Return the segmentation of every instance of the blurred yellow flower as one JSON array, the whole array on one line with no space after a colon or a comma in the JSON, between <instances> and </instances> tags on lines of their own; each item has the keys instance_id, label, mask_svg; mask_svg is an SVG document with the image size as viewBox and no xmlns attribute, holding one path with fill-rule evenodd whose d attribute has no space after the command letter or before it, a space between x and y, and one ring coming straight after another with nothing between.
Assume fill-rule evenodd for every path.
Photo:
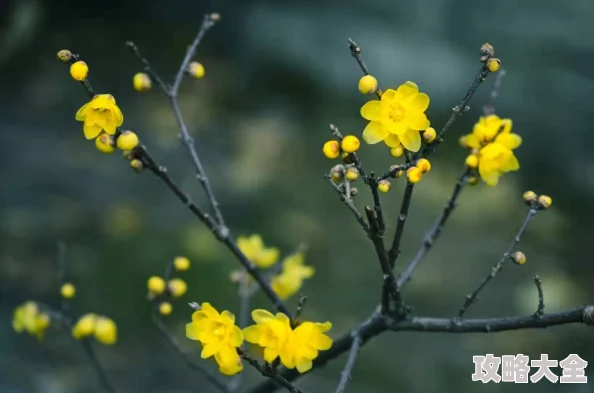
<instances>
[{"instance_id":1,"label":"blurred yellow flower","mask_svg":"<svg viewBox=\"0 0 594 393\"><path fill-rule=\"evenodd\" d=\"M297 293L301 289L304 280L313 276L316 270L313 267L304 265L304 261L305 257L303 253L298 253L287 257L283 260L282 271L279 275L272 278L271 285L272 289L276 292L279 297L284 300Z\"/></svg>"},{"instance_id":2,"label":"blurred yellow flower","mask_svg":"<svg viewBox=\"0 0 594 393\"><path fill-rule=\"evenodd\" d=\"M117 340L117 327L114 321L109 318L101 316L98 316L95 321L95 327L94 334L96 339L101 343L106 345L110 345L114 344Z\"/></svg>"},{"instance_id":3,"label":"blurred yellow flower","mask_svg":"<svg viewBox=\"0 0 594 393\"><path fill-rule=\"evenodd\" d=\"M187 285L185 281L179 278L174 278L170 280L169 281L167 285L169 292L173 298L177 298L183 296L187 291Z\"/></svg>"},{"instance_id":4,"label":"blurred yellow flower","mask_svg":"<svg viewBox=\"0 0 594 393\"><path fill-rule=\"evenodd\" d=\"M95 330L95 324L97 316L92 313L81 316L72 329L72 334L75 339L80 340L85 338L93 334Z\"/></svg>"},{"instance_id":5,"label":"blurred yellow flower","mask_svg":"<svg viewBox=\"0 0 594 393\"><path fill-rule=\"evenodd\" d=\"M189 339L199 341L203 346L201 357L204 359L214 356L219 366L219 371L225 375L233 375L238 373L244 368L236 349L242 345L243 341L243 337L241 329L235 325L235 316L227 310L220 313L213 307L209 303L205 302L200 305L200 309L192 314L192 321L186 325L186 335Z\"/></svg>"},{"instance_id":6,"label":"blurred yellow flower","mask_svg":"<svg viewBox=\"0 0 594 393\"><path fill-rule=\"evenodd\" d=\"M50 327L51 320L49 315L41 311L38 305L34 301L29 301L17 307L14 311L12 324L14 330L18 333L25 331L41 340L43 339L45 331Z\"/></svg>"},{"instance_id":7,"label":"blurred yellow flower","mask_svg":"<svg viewBox=\"0 0 594 393\"><path fill-rule=\"evenodd\" d=\"M270 363L279 357L283 365L290 369L296 368L301 374L311 369L313 360L318 356L320 350L328 350L332 344L332 340L325 333L332 328L331 322L321 323L304 322L293 330L289 319L284 313L277 313L276 316L265 310L257 309L252 312L252 317L256 324L245 328L243 332L246 341L256 344L264 348L264 360Z\"/></svg>"},{"instance_id":8,"label":"blurred yellow flower","mask_svg":"<svg viewBox=\"0 0 594 393\"><path fill-rule=\"evenodd\" d=\"M83 131L87 139L94 139L100 134L102 130L111 135L115 134L116 128L123 124L123 115L120 109L116 104L115 98L109 94L100 94L94 96L90 102L82 106L77 112L75 116L76 120L80 121L84 121Z\"/></svg>"},{"instance_id":9,"label":"blurred yellow flower","mask_svg":"<svg viewBox=\"0 0 594 393\"><path fill-rule=\"evenodd\" d=\"M269 248L265 247L261 235L254 234L248 237L240 236L237 240L237 244L239 248L249 260L259 268L267 268L273 265L278 261L279 255L279 250L276 248Z\"/></svg>"},{"instance_id":10,"label":"blurred yellow flower","mask_svg":"<svg viewBox=\"0 0 594 393\"><path fill-rule=\"evenodd\" d=\"M400 143L409 151L417 152L421 146L421 140L420 131L424 130L431 125L424 112L428 108L430 100L426 94L420 93L418 87L415 83L408 81L395 90L389 89L383 93L380 100L373 100L366 103L361 109L362 118L371 121L363 131L363 138L369 145L384 141L388 147L397 147Z\"/></svg>"}]
</instances>

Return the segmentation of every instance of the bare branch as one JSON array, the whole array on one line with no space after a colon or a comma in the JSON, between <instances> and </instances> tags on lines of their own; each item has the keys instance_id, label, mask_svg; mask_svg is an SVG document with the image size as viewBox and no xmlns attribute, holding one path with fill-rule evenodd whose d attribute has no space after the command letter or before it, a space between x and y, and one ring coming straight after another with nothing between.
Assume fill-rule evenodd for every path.
<instances>
[{"instance_id":1,"label":"bare branch","mask_svg":"<svg viewBox=\"0 0 594 393\"><path fill-rule=\"evenodd\" d=\"M348 39L349 45L349 49L351 53L352 56L354 57L364 74L365 75L370 75L370 74L366 65L362 58L361 54L361 50L359 46L350 38ZM382 94L382 90L378 87L376 93L379 99L380 98Z\"/></svg>"},{"instance_id":2,"label":"bare branch","mask_svg":"<svg viewBox=\"0 0 594 393\"><path fill-rule=\"evenodd\" d=\"M304 393L280 375L275 368L270 367L266 365L262 365L255 359L246 351L241 348L238 348L237 351L241 358L245 360L257 370L264 376L269 378L273 381L273 384L277 384L285 388L291 393Z\"/></svg>"},{"instance_id":3,"label":"bare branch","mask_svg":"<svg viewBox=\"0 0 594 393\"><path fill-rule=\"evenodd\" d=\"M361 214L356 207L350 197L348 198L335 182L331 178L329 175L325 175L324 177L333 188L338 192L341 197L341 201L347 206L354 216L359 224L364 230L368 235L370 231L369 224L365 221Z\"/></svg>"},{"instance_id":4,"label":"bare branch","mask_svg":"<svg viewBox=\"0 0 594 393\"><path fill-rule=\"evenodd\" d=\"M400 254L401 250L401 241L404 233L404 229L408 215L412 199L412 195L414 190L414 183L407 182L403 196L402 202L401 204L400 213L398 217L397 226L390 251L389 252L389 260L391 268L393 269L395 265L396 260Z\"/></svg>"},{"instance_id":5,"label":"bare branch","mask_svg":"<svg viewBox=\"0 0 594 393\"><path fill-rule=\"evenodd\" d=\"M359 336L355 336L352 342L351 347L347 361L340 378L339 384L335 392L336 393L343 393L349 380L356 361L357 356L360 349L361 344L361 340Z\"/></svg>"},{"instance_id":6,"label":"bare branch","mask_svg":"<svg viewBox=\"0 0 594 393\"><path fill-rule=\"evenodd\" d=\"M106 391L110 393L116 393L115 387L111 383L102 365L96 355L90 343L87 339L82 339L81 343L87 355L91 361L99 376L101 383Z\"/></svg>"},{"instance_id":7,"label":"bare branch","mask_svg":"<svg viewBox=\"0 0 594 393\"><path fill-rule=\"evenodd\" d=\"M544 309L545 307L544 302L544 298L542 286L542 282L541 278L537 275L534 278L534 282L538 292L538 305L537 310L534 315L535 317L540 318L544 315Z\"/></svg>"}]
</instances>

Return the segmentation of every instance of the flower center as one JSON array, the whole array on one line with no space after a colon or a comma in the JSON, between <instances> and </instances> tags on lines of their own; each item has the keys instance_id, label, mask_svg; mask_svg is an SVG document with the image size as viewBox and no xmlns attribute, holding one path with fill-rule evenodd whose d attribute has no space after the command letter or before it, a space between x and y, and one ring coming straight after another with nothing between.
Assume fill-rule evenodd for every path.
<instances>
[{"instance_id":1,"label":"flower center","mask_svg":"<svg viewBox=\"0 0 594 393\"><path fill-rule=\"evenodd\" d=\"M389 106L388 117L391 121L397 122L401 121L404 117L405 113L405 111L403 107L399 105L393 105L393 104Z\"/></svg>"}]
</instances>

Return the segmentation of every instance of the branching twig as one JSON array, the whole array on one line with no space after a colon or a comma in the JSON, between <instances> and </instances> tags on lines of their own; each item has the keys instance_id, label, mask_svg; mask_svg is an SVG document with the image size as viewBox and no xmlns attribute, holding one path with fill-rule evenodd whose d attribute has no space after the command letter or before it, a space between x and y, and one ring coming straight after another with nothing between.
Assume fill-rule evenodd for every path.
<instances>
[{"instance_id":1,"label":"branching twig","mask_svg":"<svg viewBox=\"0 0 594 393\"><path fill-rule=\"evenodd\" d=\"M399 275L397 282L398 286L402 288L413 274L417 266L425 255L425 253L429 251L439 236L443 227L452 213L456 206L456 202L459 197L464 186L469 172L466 168L458 179L454 188L453 192L447 202L439 218L435 222L430 230L426 234L420 248L405 270Z\"/></svg>"},{"instance_id":2,"label":"branching twig","mask_svg":"<svg viewBox=\"0 0 594 393\"><path fill-rule=\"evenodd\" d=\"M343 393L349 380L356 361L361 344L361 340L359 336L355 336L352 342L347 362L342 372L338 387L334 393Z\"/></svg>"},{"instance_id":3,"label":"branching twig","mask_svg":"<svg viewBox=\"0 0 594 393\"><path fill-rule=\"evenodd\" d=\"M329 175L325 175L324 177L333 188L338 192L341 197L341 201L346 205L353 214L357 221L367 234L371 233L370 232L370 227L368 223L364 219L354 204L351 198L347 198L344 194L343 190L341 190L337 184L333 181Z\"/></svg>"},{"instance_id":4,"label":"branching twig","mask_svg":"<svg viewBox=\"0 0 594 393\"><path fill-rule=\"evenodd\" d=\"M513 251L519 242L528 225L531 220L538 212L538 210L530 209L520 229L508 249L497 263L493 266L491 271L474 291L466 297L465 301L459 311L455 321L459 322L472 304L477 300L479 294L489 282L493 279L502 268L505 262L510 259Z\"/></svg>"},{"instance_id":5,"label":"branching twig","mask_svg":"<svg viewBox=\"0 0 594 393\"><path fill-rule=\"evenodd\" d=\"M153 313L153 320L158 330L167 340L172 347L181 355L188 367L198 372L215 387L222 392L228 392L228 388L212 374L196 363L195 363L179 344L174 336L170 333L168 329L163 323L158 314L157 308Z\"/></svg>"},{"instance_id":6,"label":"branching twig","mask_svg":"<svg viewBox=\"0 0 594 393\"><path fill-rule=\"evenodd\" d=\"M350 38L348 40L349 44L349 48L352 56L354 57L361 69L365 75L370 75L370 74L366 65L361 56L361 50L359 46ZM376 92L377 98L381 98L382 92L378 85L378 87Z\"/></svg>"},{"instance_id":7,"label":"branching twig","mask_svg":"<svg viewBox=\"0 0 594 393\"><path fill-rule=\"evenodd\" d=\"M542 281L541 279L537 274L534 278L534 282L538 292L538 305L537 310L534 315L537 318L541 318L544 314L544 309L545 307L544 302L544 298L542 286Z\"/></svg>"},{"instance_id":8,"label":"branching twig","mask_svg":"<svg viewBox=\"0 0 594 393\"><path fill-rule=\"evenodd\" d=\"M87 355L91 361L99 376L101 383L106 391L111 393L115 393L116 390L109 380L105 371L103 367L97 357L89 341L84 338L81 343Z\"/></svg>"},{"instance_id":9,"label":"branching twig","mask_svg":"<svg viewBox=\"0 0 594 393\"><path fill-rule=\"evenodd\" d=\"M275 385L277 384L285 388L291 393L304 393L288 381L279 374L276 369L262 365L255 359L246 351L240 348L237 349L237 350L241 358L245 360L257 370L264 376L271 379Z\"/></svg>"}]
</instances>

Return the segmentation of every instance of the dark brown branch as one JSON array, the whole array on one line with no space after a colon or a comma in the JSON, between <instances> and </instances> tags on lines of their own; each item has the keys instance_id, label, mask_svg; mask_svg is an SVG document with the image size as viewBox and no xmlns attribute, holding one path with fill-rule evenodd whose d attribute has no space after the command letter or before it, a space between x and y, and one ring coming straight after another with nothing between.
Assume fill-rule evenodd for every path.
<instances>
[{"instance_id":1,"label":"dark brown branch","mask_svg":"<svg viewBox=\"0 0 594 393\"><path fill-rule=\"evenodd\" d=\"M528 225L531 220L538 212L538 210L530 209L522 225L508 249L497 263L492 267L491 271L471 294L467 295L464 303L460 309L455 320L458 321L463 318L468 309L477 299L479 294L490 281L495 278L498 273L503 267L504 263L511 258L512 253L519 242Z\"/></svg>"},{"instance_id":2,"label":"dark brown branch","mask_svg":"<svg viewBox=\"0 0 594 393\"><path fill-rule=\"evenodd\" d=\"M351 198L346 196L336 183L332 180L330 176L326 175L324 177L333 188L340 194L341 200L348 208L353 214L355 218L359 224L364 230L368 235L370 232L370 228L368 223L364 219L354 204Z\"/></svg>"},{"instance_id":3,"label":"dark brown branch","mask_svg":"<svg viewBox=\"0 0 594 393\"><path fill-rule=\"evenodd\" d=\"M143 56L138 48L133 41L127 41L126 45L131 51L140 61L144 67L144 71L149 75L150 79L156 82L164 93L169 96L171 93L170 86L169 88L158 74L152 67L147 59Z\"/></svg>"},{"instance_id":4,"label":"dark brown branch","mask_svg":"<svg viewBox=\"0 0 594 393\"><path fill-rule=\"evenodd\" d=\"M349 49L351 53L352 56L354 57L362 71L363 71L364 75L370 75L368 68L362 58L361 54L361 50L359 46L350 38L348 39L349 45ZM376 94L381 99L382 91L378 85L377 89Z\"/></svg>"},{"instance_id":5,"label":"dark brown branch","mask_svg":"<svg viewBox=\"0 0 594 393\"><path fill-rule=\"evenodd\" d=\"M414 190L414 183L407 182L403 196L399 215L398 217L397 226L389 253L389 260L391 268L393 269L396 261L401 251L401 241L404 233L404 229L408 215L412 199L412 195Z\"/></svg>"},{"instance_id":6,"label":"dark brown branch","mask_svg":"<svg viewBox=\"0 0 594 393\"><path fill-rule=\"evenodd\" d=\"M448 219L456 206L456 202L459 197L464 186L469 173L469 169L465 169L462 175L458 179L454 188L453 192L447 202L441 214L435 222L430 230L426 234L420 247L416 254L407 267L399 276L397 282L398 285L401 289L411 277L413 274L417 266L423 258L425 254L429 251L439 236Z\"/></svg>"},{"instance_id":7,"label":"dark brown branch","mask_svg":"<svg viewBox=\"0 0 594 393\"><path fill-rule=\"evenodd\" d=\"M288 381L279 374L276 369L267 365L262 365L255 359L246 351L240 348L237 349L239 356L246 361L262 374L260 375L267 377L271 379L275 385L277 384L285 388L291 393L304 393Z\"/></svg>"},{"instance_id":8,"label":"dark brown branch","mask_svg":"<svg viewBox=\"0 0 594 393\"><path fill-rule=\"evenodd\" d=\"M352 371L354 367L360 348L361 344L361 340L359 336L355 336L352 342L347 362L342 372L338 387L334 393L342 393L345 391L347 383L351 378Z\"/></svg>"},{"instance_id":9,"label":"dark brown branch","mask_svg":"<svg viewBox=\"0 0 594 393\"><path fill-rule=\"evenodd\" d=\"M101 383L106 391L110 393L115 393L115 387L111 383L102 365L96 355L90 343L86 338L80 341L82 345L85 350L85 352L91 361L99 376Z\"/></svg>"},{"instance_id":10,"label":"dark brown branch","mask_svg":"<svg viewBox=\"0 0 594 393\"><path fill-rule=\"evenodd\" d=\"M227 392L229 391L225 385L217 379L214 375L192 360L188 353L185 352L176 339L169 331L162 321L158 314L157 308L155 308L153 312L153 320L158 330L166 339L173 349L175 349L182 357L189 368L198 372L212 385L222 392Z\"/></svg>"},{"instance_id":11,"label":"dark brown branch","mask_svg":"<svg viewBox=\"0 0 594 393\"><path fill-rule=\"evenodd\" d=\"M544 296L542 286L542 281L541 279L537 274L534 278L534 282L537 289L538 295L538 305L537 310L534 315L535 317L540 318L544 315L544 307L545 309L544 300Z\"/></svg>"}]
</instances>

